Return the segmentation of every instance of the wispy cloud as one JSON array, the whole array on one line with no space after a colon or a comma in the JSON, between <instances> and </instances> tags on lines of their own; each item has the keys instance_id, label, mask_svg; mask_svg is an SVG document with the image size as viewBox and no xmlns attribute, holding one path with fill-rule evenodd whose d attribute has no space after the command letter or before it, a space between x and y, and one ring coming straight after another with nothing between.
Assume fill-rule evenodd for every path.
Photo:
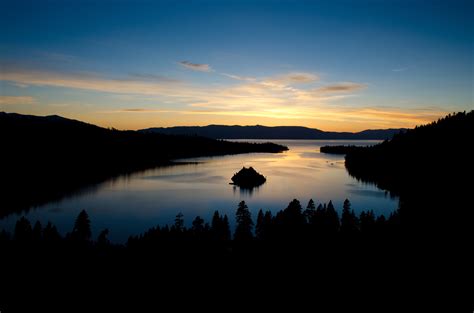
<instances>
[{"instance_id":1,"label":"wispy cloud","mask_svg":"<svg viewBox=\"0 0 474 313\"><path fill-rule=\"evenodd\" d=\"M40 86L47 86L71 88L98 91L110 93L125 94L160 95L165 93L170 94L176 85L180 85L175 81L162 81L158 82L141 78L129 79L116 78L116 79L105 78L93 73L67 73L40 71L14 70L6 70L0 72L0 80L12 82L16 84Z\"/></svg>"},{"instance_id":2,"label":"wispy cloud","mask_svg":"<svg viewBox=\"0 0 474 313\"><path fill-rule=\"evenodd\" d=\"M147 81L162 82L166 82L175 83L180 82L179 80L160 75L153 74L147 73L130 73L129 75L130 79L134 80Z\"/></svg>"},{"instance_id":3,"label":"wispy cloud","mask_svg":"<svg viewBox=\"0 0 474 313\"><path fill-rule=\"evenodd\" d=\"M209 64L202 64L192 63L188 61L182 61L178 63L184 68L189 69L194 71L207 72L211 72L212 70L212 69Z\"/></svg>"},{"instance_id":4,"label":"wispy cloud","mask_svg":"<svg viewBox=\"0 0 474 313\"><path fill-rule=\"evenodd\" d=\"M178 122L180 114L188 116L185 120L190 120L194 117L199 121L222 118L226 120L241 117L242 121L275 119L280 123L293 120L295 125L301 124L328 129L365 129L369 127L410 127L427 122L442 116L446 112L433 108L421 110L402 109L370 106L358 107L351 105L349 98L368 86L358 82L344 82L325 85L318 81L318 76L310 73L290 73L261 78L248 78L230 74L224 74L234 80L231 84L223 85L210 84L205 87L187 82L183 82L152 74L133 74L126 79L118 78L106 78L93 73L67 73L6 69L0 72L0 80L21 84L36 86L59 87L96 91L113 95L114 99L123 105L134 103L138 105L120 109L97 105L96 114L118 113L123 114L133 114L142 121L148 120L152 127L153 120L137 113L160 113L173 116ZM3 96L0 100L0 104L36 103L33 97L9 97ZM308 88L299 84L318 84L319 87ZM77 105L73 104L67 110L77 109ZM208 118L198 120L201 115Z\"/></svg>"},{"instance_id":5,"label":"wispy cloud","mask_svg":"<svg viewBox=\"0 0 474 313\"><path fill-rule=\"evenodd\" d=\"M291 72L293 73L283 74L285 75L280 75L266 79L265 81L276 83L285 84L298 84L315 82L315 81L319 80L319 76L315 74L311 73L299 72Z\"/></svg>"},{"instance_id":6,"label":"wispy cloud","mask_svg":"<svg viewBox=\"0 0 474 313\"><path fill-rule=\"evenodd\" d=\"M408 70L408 67L404 67L402 68L397 68L391 70L394 72L402 72Z\"/></svg>"},{"instance_id":7,"label":"wispy cloud","mask_svg":"<svg viewBox=\"0 0 474 313\"><path fill-rule=\"evenodd\" d=\"M0 96L0 105L23 105L27 104L28 105L37 103L36 99L30 96Z\"/></svg>"},{"instance_id":8,"label":"wispy cloud","mask_svg":"<svg viewBox=\"0 0 474 313\"><path fill-rule=\"evenodd\" d=\"M324 119L333 123L346 124L351 124L350 130L374 128L398 128L402 127L409 128L419 125L425 124L444 116L447 112L441 109L432 107L408 108L400 108L377 106L366 106L357 108L340 107L327 111L328 115L324 115Z\"/></svg>"},{"instance_id":9,"label":"wispy cloud","mask_svg":"<svg viewBox=\"0 0 474 313\"><path fill-rule=\"evenodd\" d=\"M326 94L329 93L343 93L352 92L360 90L367 88L367 85L365 84L356 83L352 82L341 82L343 83L338 83L325 86L314 89L312 90L316 93Z\"/></svg>"},{"instance_id":10,"label":"wispy cloud","mask_svg":"<svg viewBox=\"0 0 474 313\"><path fill-rule=\"evenodd\" d=\"M28 86L29 85L18 83L14 83L12 84L16 87L23 88L27 88Z\"/></svg>"},{"instance_id":11,"label":"wispy cloud","mask_svg":"<svg viewBox=\"0 0 474 313\"><path fill-rule=\"evenodd\" d=\"M256 81L256 78L254 77L248 77L236 75L224 73L221 73L221 75L234 79L240 81L250 81L248 82Z\"/></svg>"},{"instance_id":12,"label":"wispy cloud","mask_svg":"<svg viewBox=\"0 0 474 313\"><path fill-rule=\"evenodd\" d=\"M112 112L119 113L174 113L179 111L173 110L166 110L158 109L140 108L124 108L126 109L117 110Z\"/></svg>"}]
</instances>

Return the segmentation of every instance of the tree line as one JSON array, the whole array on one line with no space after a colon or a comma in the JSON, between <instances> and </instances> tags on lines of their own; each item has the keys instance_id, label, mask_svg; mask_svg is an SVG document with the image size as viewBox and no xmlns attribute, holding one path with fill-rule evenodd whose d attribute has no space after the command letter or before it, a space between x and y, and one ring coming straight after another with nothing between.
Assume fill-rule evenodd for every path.
<instances>
[{"instance_id":1,"label":"tree line","mask_svg":"<svg viewBox=\"0 0 474 313\"><path fill-rule=\"evenodd\" d=\"M400 222L398 211L393 211L387 218L383 215L376 216L373 211L362 211L358 216L354 211L348 198L344 202L340 216L332 202L317 205L311 198L304 209L299 200L295 199L290 202L286 208L274 214L270 211L259 210L255 220L245 201L241 201L238 205L235 214L236 225L232 235L228 216L215 211L210 224L201 217L196 215L190 227L185 227L184 217L182 213L178 213L172 225L156 226L137 236L130 236L125 246L132 249L160 243L199 242L219 242L223 243L261 241L305 241L320 238L329 238L333 236L356 236L364 234L376 235L395 231L399 228ZM83 209L76 218L73 229L63 237L50 221L44 227L38 220L33 226L26 217L21 217L17 222L12 235L4 230L0 234L0 241L5 242L10 241L18 243L24 243L65 244L101 247L112 245L108 239L109 230L105 229L100 232L96 240L92 239L91 222L87 212Z\"/></svg>"}]
</instances>

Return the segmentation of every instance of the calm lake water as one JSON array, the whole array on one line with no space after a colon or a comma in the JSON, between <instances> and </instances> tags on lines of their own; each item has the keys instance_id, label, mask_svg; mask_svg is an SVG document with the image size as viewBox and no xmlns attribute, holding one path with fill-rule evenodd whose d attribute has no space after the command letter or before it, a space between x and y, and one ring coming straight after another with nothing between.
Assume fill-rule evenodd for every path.
<instances>
[{"instance_id":1,"label":"calm lake water","mask_svg":"<svg viewBox=\"0 0 474 313\"><path fill-rule=\"evenodd\" d=\"M0 221L0 227L12 231L16 222L20 216L24 215L33 223L40 219L44 226L47 221L54 223L63 234L72 230L74 219L83 208L87 211L91 219L94 239L104 227L110 230L109 239L114 242L125 242L129 235L138 234L156 225L172 224L177 213L182 212L188 227L197 215L210 222L213 212L217 210L229 216L232 228L234 224L234 215L238 202L245 200L255 218L259 209L277 211L285 208L290 201L296 197L305 208L310 197L317 203L332 200L337 210L342 210L342 204L345 198L350 200L355 211L372 210L377 214L389 214L398 207L398 198L392 198L384 191L379 189L373 185L360 182L349 176L344 166L344 157L340 155L331 155L319 153L319 148L324 145L333 144L373 145L379 141L271 140L289 147L289 151L277 154L263 153L256 153L217 157L196 158L181 160L194 163L167 167L156 168L109 180L71 197L31 209L28 213L10 215ZM229 184L231 176L243 167L251 166L268 178L266 183L250 192Z\"/></svg>"}]
</instances>

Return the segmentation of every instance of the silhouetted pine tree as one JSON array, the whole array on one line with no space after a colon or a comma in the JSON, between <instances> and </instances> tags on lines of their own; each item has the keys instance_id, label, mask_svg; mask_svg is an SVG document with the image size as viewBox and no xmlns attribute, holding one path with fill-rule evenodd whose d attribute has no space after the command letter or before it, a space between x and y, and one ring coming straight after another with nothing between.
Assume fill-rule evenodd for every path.
<instances>
[{"instance_id":1,"label":"silhouetted pine tree","mask_svg":"<svg viewBox=\"0 0 474 313\"><path fill-rule=\"evenodd\" d=\"M226 215L223 217L220 215L218 211L215 211L212 219L211 226L211 235L214 240L223 241L230 240L230 231L228 219Z\"/></svg>"},{"instance_id":2,"label":"silhouetted pine tree","mask_svg":"<svg viewBox=\"0 0 474 313\"><path fill-rule=\"evenodd\" d=\"M264 239L264 214L262 210L263 209L260 209L257 216L256 228L255 229L256 238L261 240Z\"/></svg>"},{"instance_id":3,"label":"silhouetted pine tree","mask_svg":"<svg viewBox=\"0 0 474 313\"><path fill-rule=\"evenodd\" d=\"M304 215L307 223L309 224L313 224L316 213L316 208L313 199L310 199L307 205L307 207L305 211L304 210Z\"/></svg>"},{"instance_id":4,"label":"silhouetted pine tree","mask_svg":"<svg viewBox=\"0 0 474 313\"><path fill-rule=\"evenodd\" d=\"M91 229L89 217L86 211L82 210L76 219L73 230L71 234L71 238L74 240L79 241L90 241L91 237Z\"/></svg>"},{"instance_id":5,"label":"silhouetted pine tree","mask_svg":"<svg viewBox=\"0 0 474 313\"><path fill-rule=\"evenodd\" d=\"M199 233L203 231L204 229L204 221L200 216L196 216L196 217L192 223L192 230L197 233Z\"/></svg>"},{"instance_id":6,"label":"silhouetted pine tree","mask_svg":"<svg viewBox=\"0 0 474 313\"><path fill-rule=\"evenodd\" d=\"M274 228L273 223L274 225L274 220L271 211L267 210L263 215L263 210L260 217L260 221L259 223L260 225L256 228L257 238L261 240L267 240L272 239L274 235L274 231L273 230ZM260 211L259 214L260 216Z\"/></svg>"},{"instance_id":7,"label":"silhouetted pine tree","mask_svg":"<svg viewBox=\"0 0 474 313\"><path fill-rule=\"evenodd\" d=\"M174 221L173 230L180 233L184 231L184 220L183 216L184 216L180 211L176 216Z\"/></svg>"},{"instance_id":8,"label":"silhouetted pine tree","mask_svg":"<svg viewBox=\"0 0 474 313\"><path fill-rule=\"evenodd\" d=\"M56 242L60 240L62 238L57 230L56 226L52 225L52 223L48 221L47 225L46 226L43 231L43 238L45 242Z\"/></svg>"},{"instance_id":9,"label":"silhouetted pine tree","mask_svg":"<svg viewBox=\"0 0 474 313\"><path fill-rule=\"evenodd\" d=\"M238 206L236 213L236 220L237 224L236 229L234 235L234 239L238 241L244 241L253 239L252 229L254 224L252 220L250 211L245 203L245 201L241 201Z\"/></svg>"},{"instance_id":10,"label":"silhouetted pine tree","mask_svg":"<svg viewBox=\"0 0 474 313\"><path fill-rule=\"evenodd\" d=\"M101 231L97 239L97 245L101 247L107 246L110 243L108 239L109 230L107 229L105 229Z\"/></svg>"},{"instance_id":11,"label":"silhouetted pine tree","mask_svg":"<svg viewBox=\"0 0 474 313\"><path fill-rule=\"evenodd\" d=\"M197 239L202 239L205 231L204 219L203 219L199 216L195 216L197 217L193 220L192 225L191 231L194 238Z\"/></svg>"},{"instance_id":12,"label":"silhouetted pine tree","mask_svg":"<svg viewBox=\"0 0 474 313\"><path fill-rule=\"evenodd\" d=\"M358 230L358 220L353 210L351 210L351 205L350 201L346 198L343 205L343 209L341 219L341 232L347 233L354 232Z\"/></svg>"},{"instance_id":13,"label":"silhouetted pine tree","mask_svg":"<svg viewBox=\"0 0 474 313\"><path fill-rule=\"evenodd\" d=\"M326 225L327 211L326 205L319 204L310 223L312 228L319 233L325 232L327 227Z\"/></svg>"},{"instance_id":14,"label":"silhouetted pine tree","mask_svg":"<svg viewBox=\"0 0 474 313\"><path fill-rule=\"evenodd\" d=\"M300 226L304 224L305 224L305 218L302 212L302 209L301 204L298 199L293 199L289 204L287 208L283 211L283 216L284 224L294 226Z\"/></svg>"},{"instance_id":15,"label":"silhouetted pine tree","mask_svg":"<svg viewBox=\"0 0 474 313\"><path fill-rule=\"evenodd\" d=\"M323 209L325 212L325 216L324 220L325 230L327 232L333 233L339 231L340 227L340 223L339 216L333 205L331 200L330 200L325 211L323 207Z\"/></svg>"},{"instance_id":16,"label":"silhouetted pine tree","mask_svg":"<svg viewBox=\"0 0 474 313\"><path fill-rule=\"evenodd\" d=\"M218 240L220 239L221 231L221 218L219 212L216 210L213 215L211 222L211 230L213 238Z\"/></svg>"},{"instance_id":17,"label":"silhouetted pine tree","mask_svg":"<svg viewBox=\"0 0 474 313\"><path fill-rule=\"evenodd\" d=\"M222 226L222 230L223 240L227 241L230 240L231 240L231 234L229 222L227 215L225 214L223 219Z\"/></svg>"}]
</instances>

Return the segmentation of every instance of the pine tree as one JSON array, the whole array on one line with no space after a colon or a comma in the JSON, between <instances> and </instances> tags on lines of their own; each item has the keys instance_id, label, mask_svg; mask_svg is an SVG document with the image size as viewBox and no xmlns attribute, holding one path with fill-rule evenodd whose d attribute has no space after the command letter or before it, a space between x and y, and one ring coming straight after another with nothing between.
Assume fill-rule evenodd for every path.
<instances>
[{"instance_id":1,"label":"pine tree","mask_svg":"<svg viewBox=\"0 0 474 313\"><path fill-rule=\"evenodd\" d=\"M203 219L199 216L197 216L192 223L192 230L195 235L199 235L203 233L204 229L204 219Z\"/></svg>"},{"instance_id":2,"label":"pine tree","mask_svg":"<svg viewBox=\"0 0 474 313\"><path fill-rule=\"evenodd\" d=\"M265 223L264 219L265 217L263 212L261 208L258 213L256 226L255 231L257 239L261 239L260 240L264 238L264 227L265 227L264 223Z\"/></svg>"},{"instance_id":3,"label":"pine tree","mask_svg":"<svg viewBox=\"0 0 474 313\"><path fill-rule=\"evenodd\" d=\"M184 216L180 211L176 216L174 222L174 230L178 232L183 232L184 230L184 220L183 216Z\"/></svg>"},{"instance_id":4,"label":"pine tree","mask_svg":"<svg viewBox=\"0 0 474 313\"><path fill-rule=\"evenodd\" d=\"M340 225L339 215L338 214L333 205L331 200L330 200L327 206L327 208L322 208L325 212L326 217L325 218L325 229L327 232L331 232L331 233L339 231Z\"/></svg>"},{"instance_id":5,"label":"pine tree","mask_svg":"<svg viewBox=\"0 0 474 313\"><path fill-rule=\"evenodd\" d=\"M341 217L341 231L345 233L349 233L354 232L358 230L358 220L353 210L351 210L351 205L350 201L346 198L343 205L343 209Z\"/></svg>"},{"instance_id":6,"label":"pine tree","mask_svg":"<svg viewBox=\"0 0 474 313\"><path fill-rule=\"evenodd\" d=\"M316 214L316 208L313 199L310 199L307 205L307 207L305 211L304 210L304 215L307 223L312 224L314 223L314 219Z\"/></svg>"},{"instance_id":7,"label":"pine tree","mask_svg":"<svg viewBox=\"0 0 474 313\"><path fill-rule=\"evenodd\" d=\"M234 239L238 241L242 241L249 240L253 239L252 229L254 224L252 220L250 211L245 203L245 201L241 201L238 206L236 213L236 220L237 224L236 229L234 235Z\"/></svg>"},{"instance_id":8,"label":"pine tree","mask_svg":"<svg viewBox=\"0 0 474 313\"><path fill-rule=\"evenodd\" d=\"M300 226L304 224L305 224L305 218L302 212L302 208L300 203L297 199L293 199L289 204L287 208L283 211L283 214L284 224L294 226Z\"/></svg>"},{"instance_id":9,"label":"pine tree","mask_svg":"<svg viewBox=\"0 0 474 313\"><path fill-rule=\"evenodd\" d=\"M222 220L222 235L223 240L227 241L231 239L231 235L229 221L227 215L224 215L223 219Z\"/></svg>"},{"instance_id":10,"label":"pine tree","mask_svg":"<svg viewBox=\"0 0 474 313\"><path fill-rule=\"evenodd\" d=\"M44 241L49 242L55 242L60 240L62 238L57 230L57 229L49 220L46 226L43 231L43 237Z\"/></svg>"},{"instance_id":11,"label":"pine tree","mask_svg":"<svg viewBox=\"0 0 474 313\"><path fill-rule=\"evenodd\" d=\"M82 210L76 219L74 227L71 235L74 240L81 241L90 241L91 237L91 229L89 217L86 211Z\"/></svg>"},{"instance_id":12,"label":"pine tree","mask_svg":"<svg viewBox=\"0 0 474 313\"><path fill-rule=\"evenodd\" d=\"M109 230L107 229L105 229L101 231L97 239L97 244L102 247L106 246L110 243L108 239Z\"/></svg>"}]
</instances>

